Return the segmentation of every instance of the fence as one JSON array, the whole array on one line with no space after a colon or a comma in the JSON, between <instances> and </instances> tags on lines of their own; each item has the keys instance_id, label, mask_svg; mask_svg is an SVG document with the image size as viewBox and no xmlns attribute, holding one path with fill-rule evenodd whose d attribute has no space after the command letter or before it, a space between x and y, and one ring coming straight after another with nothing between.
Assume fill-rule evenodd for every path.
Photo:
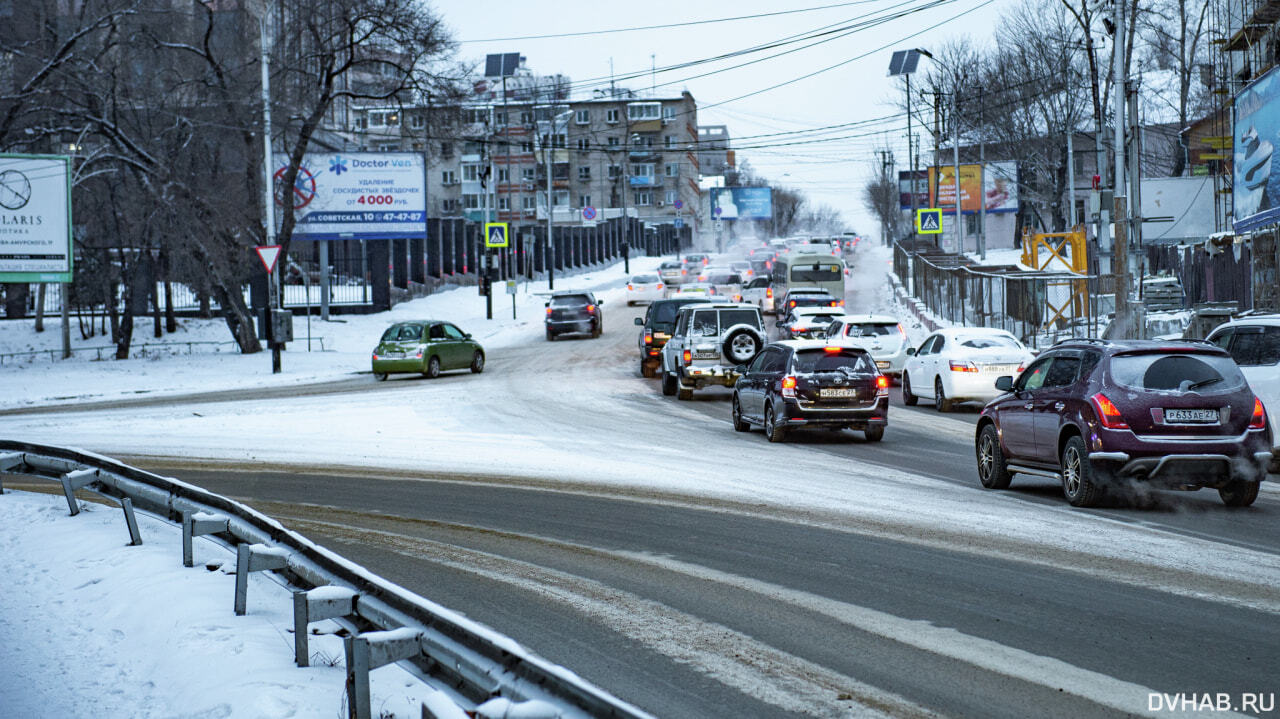
<instances>
[{"instance_id":1,"label":"fence","mask_svg":"<svg viewBox=\"0 0 1280 719\"><path fill-rule=\"evenodd\" d=\"M443 284L474 281L485 251L480 224L457 219L429 218L427 236L410 240L335 240L322 247L319 242L297 241L291 245L289 258L280 260L278 271L284 285L284 307L295 310L320 306L322 297L321 266L327 266L329 305L359 311L388 310L396 297L428 293ZM538 278L549 271L566 273L622 257L624 251L633 256L660 256L691 245L691 227L649 226L635 218L615 218L590 226L556 226L550 243L543 224L513 224L509 233L512 246L494 251L500 281L520 277ZM140 315L166 300L165 285L145 256L132 287L135 311ZM172 311L184 314L220 311L216 302L184 284L171 282ZM15 317L35 315L40 285L7 285L22 294ZM245 302L252 307L265 306L266 278L259 274L244 289ZM43 310L48 317L60 314L62 305L62 285L45 284ZM126 289L118 286L115 299L118 311L124 311ZM0 304L0 318L8 312L9 301ZM82 308L103 315L104 306ZM391 292L391 288L409 291L409 295Z\"/></svg>"},{"instance_id":2,"label":"fence","mask_svg":"<svg viewBox=\"0 0 1280 719\"><path fill-rule=\"evenodd\" d=\"M1100 296L1103 285L1098 277L1062 272L1035 272L1012 268L978 268L964 256L941 252L933 244L917 243L895 243L893 265L895 273L910 294L922 302L934 318L941 323L998 328L1009 331L1032 347L1045 346L1065 337L1098 335L1105 323L1105 299Z\"/></svg>"},{"instance_id":3,"label":"fence","mask_svg":"<svg viewBox=\"0 0 1280 719\"><path fill-rule=\"evenodd\" d=\"M476 704L499 696L515 701L544 701L559 711L557 716L647 719L648 715L557 666L529 653L515 642L467 619L440 610L437 606L319 546L247 506L193 486L144 471L101 456L70 449L0 439L0 471L42 477L60 482L72 515L80 512L75 490L89 490L121 502L133 544L141 543L133 517L134 507L183 525L183 563L190 567L192 537L204 535L235 549L238 557L234 610L244 613L247 571L272 570L294 587L296 663L306 667L306 623L324 618L338 619L356 634L347 639L347 687L351 717L369 719L368 671L401 660L413 664L415 672L451 687Z\"/></svg>"}]
</instances>

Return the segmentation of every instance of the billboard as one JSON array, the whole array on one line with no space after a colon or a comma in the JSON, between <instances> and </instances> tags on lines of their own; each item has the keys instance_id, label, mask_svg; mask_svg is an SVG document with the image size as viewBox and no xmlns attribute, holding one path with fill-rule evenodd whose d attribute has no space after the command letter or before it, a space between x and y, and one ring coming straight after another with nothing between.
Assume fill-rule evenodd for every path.
<instances>
[{"instance_id":1,"label":"billboard","mask_svg":"<svg viewBox=\"0 0 1280 719\"><path fill-rule=\"evenodd\" d=\"M280 185L289 158L283 154L276 154L276 203L281 206L286 199L293 202L297 219L293 240L375 239L402 239L423 237L426 232L426 179L422 154L409 153L317 153L306 154L291 192Z\"/></svg>"},{"instance_id":2,"label":"billboard","mask_svg":"<svg viewBox=\"0 0 1280 719\"><path fill-rule=\"evenodd\" d=\"M1275 144L1280 140L1280 76L1273 70L1266 73L1236 96L1233 131L1233 181L1234 231L1242 232L1280 221L1280 168L1274 158Z\"/></svg>"},{"instance_id":3,"label":"billboard","mask_svg":"<svg viewBox=\"0 0 1280 719\"><path fill-rule=\"evenodd\" d=\"M987 213L1017 212L1018 206L1018 195L1016 179L1016 162L997 162L985 164L986 173L980 173L978 164L960 164L961 211L970 214L978 213L984 204ZM942 208L945 214L955 214L955 166L944 165L940 168L931 166L928 171L928 206ZM981 178L982 192L977 191Z\"/></svg>"},{"instance_id":4,"label":"billboard","mask_svg":"<svg viewBox=\"0 0 1280 719\"><path fill-rule=\"evenodd\" d=\"M900 210L906 211L912 209L912 192L911 171L898 171L899 200ZM928 187L928 171L918 169L915 173L915 208L929 207Z\"/></svg>"},{"instance_id":5,"label":"billboard","mask_svg":"<svg viewBox=\"0 0 1280 719\"><path fill-rule=\"evenodd\" d=\"M65 156L39 155L0 155L0 282L26 283L71 282L73 257L70 194L70 158Z\"/></svg>"},{"instance_id":6,"label":"billboard","mask_svg":"<svg viewBox=\"0 0 1280 719\"><path fill-rule=\"evenodd\" d=\"M711 205L713 217L724 220L769 220L773 218L771 188L765 187L730 187L711 189Z\"/></svg>"}]
</instances>

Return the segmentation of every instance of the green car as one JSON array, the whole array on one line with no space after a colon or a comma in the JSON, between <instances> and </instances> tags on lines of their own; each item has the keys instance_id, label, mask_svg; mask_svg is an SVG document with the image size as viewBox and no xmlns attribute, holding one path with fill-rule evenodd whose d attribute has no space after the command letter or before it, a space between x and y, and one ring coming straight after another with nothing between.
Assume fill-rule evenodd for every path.
<instances>
[{"instance_id":1,"label":"green car","mask_svg":"<svg viewBox=\"0 0 1280 719\"><path fill-rule=\"evenodd\" d=\"M385 331L372 354L372 372L378 381L386 380L390 373L419 373L428 378L438 377L441 371L469 368L475 374L484 370L485 354L481 345L451 323L431 320L419 320L396 323Z\"/></svg>"}]
</instances>

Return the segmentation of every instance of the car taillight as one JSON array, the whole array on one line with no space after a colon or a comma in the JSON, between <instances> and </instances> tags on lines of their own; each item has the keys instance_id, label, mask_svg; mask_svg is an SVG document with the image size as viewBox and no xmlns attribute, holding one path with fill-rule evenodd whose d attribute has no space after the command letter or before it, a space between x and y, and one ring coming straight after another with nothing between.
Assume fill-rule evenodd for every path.
<instances>
[{"instance_id":1,"label":"car taillight","mask_svg":"<svg viewBox=\"0 0 1280 719\"><path fill-rule=\"evenodd\" d=\"M660 290L663 289L664 285L660 282L656 285L656 289Z\"/></svg>"},{"instance_id":2,"label":"car taillight","mask_svg":"<svg viewBox=\"0 0 1280 719\"><path fill-rule=\"evenodd\" d=\"M548 307L546 310L546 315L550 316L552 313L552 309Z\"/></svg>"},{"instance_id":3,"label":"car taillight","mask_svg":"<svg viewBox=\"0 0 1280 719\"><path fill-rule=\"evenodd\" d=\"M1266 425L1266 415L1265 410L1260 398L1255 397L1255 401L1252 415L1248 427L1250 429L1264 429Z\"/></svg>"},{"instance_id":4,"label":"car taillight","mask_svg":"<svg viewBox=\"0 0 1280 719\"><path fill-rule=\"evenodd\" d=\"M1017 368L1015 372L1019 374L1024 371L1025 367L1025 363L1020 363Z\"/></svg>"},{"instance_id":5,"label":"car taillight","mask_svg":"<svg viewBox=\"0 0 1280 719\"><path fill-rule=\"evenodd\" d=\"M628 283L627 288L629 291L634 290L634 288L630 283L629 285Z\"/></svg>"},{"instance_id":6,"label":"car taillight","mask_svg":"<svg viewBox=\"0 0 1280 719\"><path fill-rule=\"evenodd\" d=\"M771 286L770 288L766 288L766 298L772 299L773 297L773 292Z\"/></svg>"},{"instance_id":7,"label":"car taillight","mask_svg":"<svg viewBox=\"0 0 1280 719\"><path fill-rule=\"evenodd\" d=\"M888 377L883 375L877 375L876 380L876 397L887 397L889 394L890 381Z\"/></svg>"},{"instance_id":8,"label":"car taillight","mask_svg":"<svg viewBox=\"0 0 1280 719\"><path fill-rule=\"evenodd\" d=\"M897 324L897 329L902 337L906 340L906 334L904 329L901 324Z\"/></svg>"},{"instance_id":9,"label":"car taillight","mask_svg":"<svg viewBox=\"0 0 1280 719\"><path fill-rule=\"evenodd\" d=\"M423 352L422 351L418 351L416 354L416 358L420 360L423 356Z\"/></svg>"},{"instance_id":10,"label":"car taillight","mask_svg":"<svg viewBox=\"0 0 1280 719\"><path fill-rule=\"evenodd\" d=\"M681 275L687 275L687 271L686 269L682 269L681 271Z\"/></svg>"},{"instance_id":11,"label":"car taillight","mask_svg":"<svg viewBox=\"0 0 1280 719\"><path fill-rule=\"evenodd\" d=\"M690 364L692 355L690 350L687 349L682 352L682 359L685 364Z\"/></svg>"},{"instance_id":12,"label":"car taillight","mask_svg":"<svg viewBox=\"0 0 1280 719\"><path fill-rule=\"evenodd\" d=\"M972 362L951 360L949 363L950 370L954 372L978 372L978 368Z\"/></svg>"},{"instance_id":13,"label":"car taillight","mask_svg":"<svg viewBox=\"0 0 1280 719\"><path fill-rule=\"evenodd\" d=\"M1111 400L1101 393L1097 393L1090 398L1098 414L1099 419L1103 426L1109 429L1129 429L1129 425L1124 420L1120 412Z\"/></svg>"},{"instance_id":14,"label":"car taillight","mask_svg":"<svg viewBox=\"0 0 1280 719\"><path fill-rule=\"evenodd\" d=\"M587 312L590 313L594 314L596 310L596 306L590 303L587 307Z\"/></svg>"},{"instance_id":15,"label":"car taillight","mask_svg":"<svg viewBox=\"0 0 1280 719\"><path fill-rule=\"evenodd\" d=\"M790 301L789 303L789 307L793 308L797 305L796 301Z\"/></svg>"},{"instance_id":16,"label":"car taillight","mask_svg":"<svg viewBox=\"0 0 1280 719\"><path fill-rule=\"evenodd\" d=\"M793 376L786 376L782 378L781 385L781 393L784 398L796 398L796 393L797 379Z\"/></svg>"},{"instance_id":17,"label":"car taillight","mask_svg":"<svg viewBox=\"0 0 1280 719\"><path fill-rule=\"evenodd\" d=\"M645 333L644 338L644 344L648 345L652 344L653 338L651 333Z\"/></svg>"},{"instance_id":18,"label":"car taillight","mask_svg":"<svg viewBox=\"0 0 1280 719\"><path fill-rule=\"evenodd\" d=\"M375 361L379 359L378 355L377 354L373 354L371 359Z\"/></svg>"},{"instance_id":19,"label":"car taillight","mask_svg":"<svg viewBox=\"0 0 1280 719\"><path fill-rule=\"evenodd\" d=\"M830 346L830 345L823 348L824 352L831 354L835 354L841 352L842 348L838 346Z\"/></svg>"}]
</instances>

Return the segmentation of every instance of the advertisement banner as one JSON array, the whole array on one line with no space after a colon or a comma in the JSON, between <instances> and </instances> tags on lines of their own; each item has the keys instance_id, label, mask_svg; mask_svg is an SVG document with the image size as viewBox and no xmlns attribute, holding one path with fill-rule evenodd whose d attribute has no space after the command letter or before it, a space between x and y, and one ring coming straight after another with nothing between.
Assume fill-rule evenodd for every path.
<instances>
[{"instance_id":1,"label":"advertisement banner","mask_svg":"<svg viewBox=\"0 0 1280 719\"><path fill-rule=\"evenodd\" d=\"M289 158L281 153L276 155L276 202L292 201L298 217L293 239L301 240L372 239L401 239L424 237L426 230L426 204L425 175L422 155L411 153L319 153L306 155L291 193L280 185Z\"/></svg>"},{"instance_id":2,"label":"advertisement banner","mask_svg":"<svg viewBox=\"0 0 1280 719\"><path fill-rule=\"evenodd\" d=\"M0 282L26 283L71 282L73 257L70 193L70 157L39 155L0 155Z\"/></svg>"},{"instance_id":3,"label":"advertisement banner","mask_svg":"<svg viewBox=\"0 0 1280 719\"><path fill-rule=\"evenodd\" d=\"M713 218L725 220L769 220L773 218L771 188L765 187L730 187L711 189L711 204Z\"/></svg>"},{"instance_id":4,"label":"advertisement banner","mask_svg":"<svg viewBox=\"0 0 1280 719\"><path fill-rule=\"evenodd\" d=\"M1016 163L1012 162L987 163L985 173L980 173L978 164L960 164L961 210L967 214L977 214L985 203L987 213L1017 212L1018 207L1016 176ZM945 214L955 215L955 174L953 166L929 167L928 206L942 208ZM978 191L980 179L983 187L982 193Z\"/></svg>"},{"instance_id":5,"label":"advertisement banner","mask_svg":"<svg viewBox=\"0 0 1280 719\"><path fill-rule=\"evenodd\" d=\"M916 178L914 183L915 201L914 208L929 207L929 195L928 170L917 170L915 174ZM912 209L912 192L911 171L898 171L899 200L900 210L906 211Z\"/></svg>"},{"instance_id":6,"label":"advertisement banner","mask_svg":"<svg viewBox=\"0 0 1280 719\"><path fill-rule=\"evenodd\" d=\"M1251 84L1235 98L1233 137L1233 177L1234 231L1243 232L1280 221L1280 163L1276 163L1275 144L1280 141L1280 76L1273 69Z\"/></svg>"}]
</instances>

